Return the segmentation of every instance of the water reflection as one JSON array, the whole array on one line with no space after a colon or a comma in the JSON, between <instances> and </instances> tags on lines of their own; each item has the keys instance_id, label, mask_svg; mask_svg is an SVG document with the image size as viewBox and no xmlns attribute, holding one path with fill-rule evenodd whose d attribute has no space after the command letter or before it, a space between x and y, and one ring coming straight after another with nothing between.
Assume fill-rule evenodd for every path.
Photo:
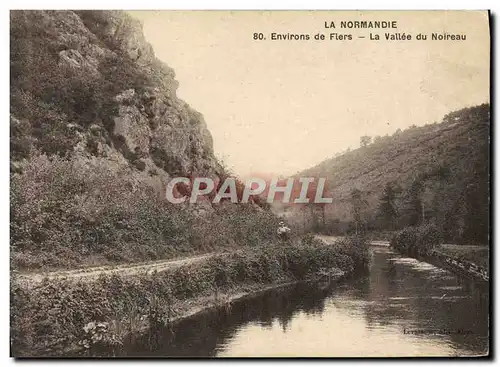
<instances>
[{"instance_id":1,"label":"water reflection","mask_svg":"<svg viewBox=\"0 0 500 367\"><path fill-rule=\"evenodd\" d=\"M168 356L437 356L476 355L486 353L488 344L488 301L486 293L474 285L432 265L401 257L385 249L375 249L372 254L372 261L369 274L337 284L319 287L307 285L298 285L279 290L271 290L258 297L234 303L230 313L219 311L200 315L177 325L173 331L163 330L160 337L152 342L151 337L147 335L127 348L129 355Z\"/></svg>"}]
</instances>

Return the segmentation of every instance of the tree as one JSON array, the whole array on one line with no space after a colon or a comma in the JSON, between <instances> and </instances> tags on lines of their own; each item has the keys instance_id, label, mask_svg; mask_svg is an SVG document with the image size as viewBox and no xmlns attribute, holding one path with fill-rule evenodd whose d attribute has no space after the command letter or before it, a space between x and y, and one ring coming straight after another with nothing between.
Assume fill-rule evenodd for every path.
<instances>
[{"instance_id":1,"label":"tree","mask_svg":"<svg viewBox=\"0 0 500 367\"><path fill-rule=\"evenodd\" d=\"M395 202L396 196L398 190L393 183L387 183L380 198L380 201L377 214L384 224L384 228L387 228L391 230L394 230L396 226L396 220L398 216L398 212L397 207Z\"/></svg>"},{"instance_id":2,"label":"tree","mask_svg":"<svg viewBox=\"0 0 500 367\"><path fill-rule=\"evenodd\" d=\"M423 183L419 178L413 182L408 191L408 196L407 200L405 213L407 218L407 223L412 226L421 224L425 220L425 216L424 211L421 195L424 189Z\"/></svg>"},{"instance_id":3,"label":"tree","mask_svg":"<svg viewBox=\"0 0 500 367\"><path fill-rule=\"evenodd\" d=\"M365 226L364 214L368 206L368 203L364 197L364 193L359 189L355 188L351 192L350 198L352 211L355 227L356 234L361 233L359 232L364 232Z\"/></svg>"},{"instance_id":4,"label":"tree","mask_svg":"<svg viewBox=\"0 0 500 367\"><path fill-rule=\"evenodd\" d=\"M318 188L317 185L317 180L316 180L309 185L307 195L309 199L309 203L305 205L309 206L312 220L312 226L314 231L317 232L323 231L326 227L326 203L315 203L314 199L316 196ZM327 186L323 190L328 191Z\"/></svg>"},{"instance_id":5,"label":"tree","mask_svg":"<svg viewBox=\"0 0 500 367\"><path fill-rule=\"evenodd\" d=\"M464 218L465 227L462 240L465 242L478 243L488 243L489 237L489 213L490 209L489 186L489 163L488 154L487 149L473 161L472 170L472 176L466 186L463 200L465 204L466 212Z\"/></svg>"},{"instance_id":6,"label":"tree","mask_svg":"<svg viewBox=\"0 0 500 367\"><path fill-rule=\"evenodd\" d=\"M369 145L371 143L372 139L370 136L365 136L367 135L360 137L360 145L361 147L365 147Z\"/></svg>"}]
</instances>

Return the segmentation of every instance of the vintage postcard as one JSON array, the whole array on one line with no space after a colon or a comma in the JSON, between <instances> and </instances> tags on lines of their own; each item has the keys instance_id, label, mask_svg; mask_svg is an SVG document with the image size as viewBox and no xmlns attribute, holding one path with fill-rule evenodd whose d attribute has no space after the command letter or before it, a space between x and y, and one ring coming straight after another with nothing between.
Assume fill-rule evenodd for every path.
<instances>
[{"instance_id":1,"label":"vintage postcard","mask_svg":"<svg viewBox=\"0 0 500 367\"><path fill-rule=\"evenodd\" d=\"M10 15L10 348L12 357L345 357L490 357L490 12L484 11L231 11L11 10Z\"/></svg>"}]
</instances>

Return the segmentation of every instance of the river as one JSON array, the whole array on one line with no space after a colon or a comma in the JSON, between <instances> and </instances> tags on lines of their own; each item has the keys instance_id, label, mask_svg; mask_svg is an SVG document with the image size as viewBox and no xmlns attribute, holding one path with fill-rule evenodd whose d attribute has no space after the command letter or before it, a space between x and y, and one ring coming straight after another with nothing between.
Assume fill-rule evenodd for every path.
<instances>
[{"instance_id":1,"label":"river","mask_svg":"<svg viewBox=\"0 0 500 367\"><path fill-rule=\"evenodd\" d=\"M445 356L485 355L488 349L488 290L481 289L473 282L459 277L447 271L411 258L407 258L382 247L371 247L371 269L365 274L330 284L307 285L303 284L268 291L254 298L235 302L230 311L216 311L203 314L179 323L172 331L162 330L154 339L150 336L129 346L127 354L134 356L193 356L234 357L253 356L266 357L275 356L288 357L301 356L334 357Z\"/></svg>"}]
</instances>

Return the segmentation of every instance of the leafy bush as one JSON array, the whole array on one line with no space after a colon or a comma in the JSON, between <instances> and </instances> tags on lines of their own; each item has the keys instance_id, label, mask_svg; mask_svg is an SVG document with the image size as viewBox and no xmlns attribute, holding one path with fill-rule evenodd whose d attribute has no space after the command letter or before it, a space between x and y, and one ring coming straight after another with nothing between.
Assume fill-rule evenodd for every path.
<instances>
[{"instance_id":1,"label":"leafy bush","mask_svg":"<svg viewBox=\"0 0 500 367\"><path fill-rule=\"evenodd\" d=\"M429 224L418 227L408 227L394 234L390 241L390 245L402 253L410 255L426 255L436 246L441 244L443 237L442 232L437 226L430 224Z\"/></svg>"},{"instance_id":2,"label":"leafy bush","mask_svg":"<svg viewBox=\"0 0 500 367\"><path fill-rule=\"evenodd\" d=\"M94 355L97 353L102 353L107 354L107 351L112 351L111 355L115 355L115 350L123 344L116 335L110 332L109 327L109 323L105 322L90 322L83 327L84 334L79 343L81 345L87 350L88 355Z\"/></svg>"},{"instance_id":3,"label":"leafy bush","mask_svg":"<svg viewBox=\"0 0 500 367\"><path fill-rule=\"evenodd\" d=\"M322 241L317 239L314 234L315 233L309 232L303 236L301 240L302 244L307 245L314 245L312 244L321 245L322 243Z\"/></svg>"}]
</instances>

